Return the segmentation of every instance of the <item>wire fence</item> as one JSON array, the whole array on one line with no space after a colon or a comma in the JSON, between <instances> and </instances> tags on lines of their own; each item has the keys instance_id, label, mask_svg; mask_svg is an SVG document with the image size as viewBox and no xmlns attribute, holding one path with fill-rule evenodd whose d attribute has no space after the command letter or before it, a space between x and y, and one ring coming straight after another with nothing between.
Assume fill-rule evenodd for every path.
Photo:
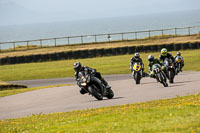
<instances>
[{"instance_id":1,"label":"wire fence","mask_svg":"<svg viewBox=\"0 0 200 133\"><path fill-rule=\"evenodd\" d=\"M118 33L102 34L90 35L72 36L55 38L51 38L34 40L19 41L7 42L0 42L0 52L5 51L9 51L24 50L38 48L54 46L54 47L67 45L82 44L94 43L109 42L131 40L146 39L150 39L151 37L158 36L170 35L172 36L189 35L200 34L200 26L192 26L190 27L172 28L168 29L150 30L144 31L128 32Z\"/></svg>"}]
</instances>

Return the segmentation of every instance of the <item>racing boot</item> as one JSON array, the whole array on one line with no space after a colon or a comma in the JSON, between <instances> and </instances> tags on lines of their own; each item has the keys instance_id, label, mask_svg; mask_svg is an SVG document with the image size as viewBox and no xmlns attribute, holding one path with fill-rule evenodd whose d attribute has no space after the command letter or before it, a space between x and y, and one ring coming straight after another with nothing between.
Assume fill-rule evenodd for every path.
<instances>
[{"instance_id":1,"label":"racing boot","mask_svg":"<svg viewBox=\"0 0 200 133\"><path fill-rule=\"evenodd\" d=\"M105 85L104 95L105 97L108 93L109 91L110 88L111 90L111 88L106 81L102 78L103 79L101 79L104 85Z\"/></svg>"}]
</instances>

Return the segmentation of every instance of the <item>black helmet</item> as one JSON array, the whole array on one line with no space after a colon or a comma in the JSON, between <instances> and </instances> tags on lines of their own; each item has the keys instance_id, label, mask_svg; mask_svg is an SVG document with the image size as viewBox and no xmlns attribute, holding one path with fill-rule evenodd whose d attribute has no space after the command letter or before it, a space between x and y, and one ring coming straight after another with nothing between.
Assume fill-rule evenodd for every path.
<instances>
[{"instance_id":1,"label":"black helmet","mask_svg":"<svg viewBox=\"0 0 200 133\"><path fill-rule=\"evenodd\" d=\"M154 56L153 55L149 55L148 58L149 62L153 62L154 60Z\"/></svg>"},{"instance_id":2,"label":"black helmet","mask_svg":"<svg viewBox=\"0 0 200 133\"><path fill-rule=\"evenodd\" d=\"M73 65L74 70L76 71L80 71L80 70L82 67L81 63L79 62L75 62Z\"/></svg>"},{"instance_id":3,"label":"black helmet","mask_svg":"<svg viewBox=\"0 0 200 133\"><path fill-rule=\"evenodd\" d=\"M181 56L181 53L179 52L177 52L177 56Z\"/></svg>"},{"instance_id":4,"label":"black helmet","mask_svg":"<svg viewBox=\"0 0 200 133\"><path fill-rule=\"evenodd\" d=\"M137 51L134 55L135 58L139 58L140 56L140 55Z\"/></svg>"}]
</instances>

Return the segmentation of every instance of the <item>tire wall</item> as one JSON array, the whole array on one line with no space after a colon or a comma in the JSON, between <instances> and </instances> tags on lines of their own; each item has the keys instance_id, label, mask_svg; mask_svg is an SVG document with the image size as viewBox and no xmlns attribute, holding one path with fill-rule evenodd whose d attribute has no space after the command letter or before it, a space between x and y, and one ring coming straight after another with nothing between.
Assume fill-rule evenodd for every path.
<instances>
[{"instance_id":1,"label":"tire wall","mask_svg":"<svg viewBox=\"0 0 200 133\"><path fill-rule=\"evenodd\" d=\"M185 43L173 44L175 43L169 44L156 45L140 46L132 46L120 47L104 49L104 48L99 49L83 50L71 51L55 53L43 54L33 55L23 56L9 57L1 58L0 61L0 65L13 64L25 63L36 62L54 61L58 60L75 59L85 58L89 58L102 56L121 55L128 54L132 54L135 52L154 52L159 51L163 48L167 48L169 52L170 51L177 51L183 49L183 50L190 49L200 49L200 42L192 42L194 43L187 42L189 43Z\"/></svg>"}]
</instances>

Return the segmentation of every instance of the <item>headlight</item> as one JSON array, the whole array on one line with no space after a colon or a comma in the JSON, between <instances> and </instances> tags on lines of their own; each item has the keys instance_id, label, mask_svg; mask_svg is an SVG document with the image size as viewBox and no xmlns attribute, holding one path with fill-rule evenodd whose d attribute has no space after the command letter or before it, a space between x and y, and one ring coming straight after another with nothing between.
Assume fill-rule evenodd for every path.
<instances>
[{"instance_id":1,"label":"headlight","mask_svg":"<svg viewBox=\"0 0 200 133\"><path fill-rule=\"evenodd\" d=\"M81 83L81 86L86 86L88 84L84 83Z\"/></svg>"}]
</instances>

